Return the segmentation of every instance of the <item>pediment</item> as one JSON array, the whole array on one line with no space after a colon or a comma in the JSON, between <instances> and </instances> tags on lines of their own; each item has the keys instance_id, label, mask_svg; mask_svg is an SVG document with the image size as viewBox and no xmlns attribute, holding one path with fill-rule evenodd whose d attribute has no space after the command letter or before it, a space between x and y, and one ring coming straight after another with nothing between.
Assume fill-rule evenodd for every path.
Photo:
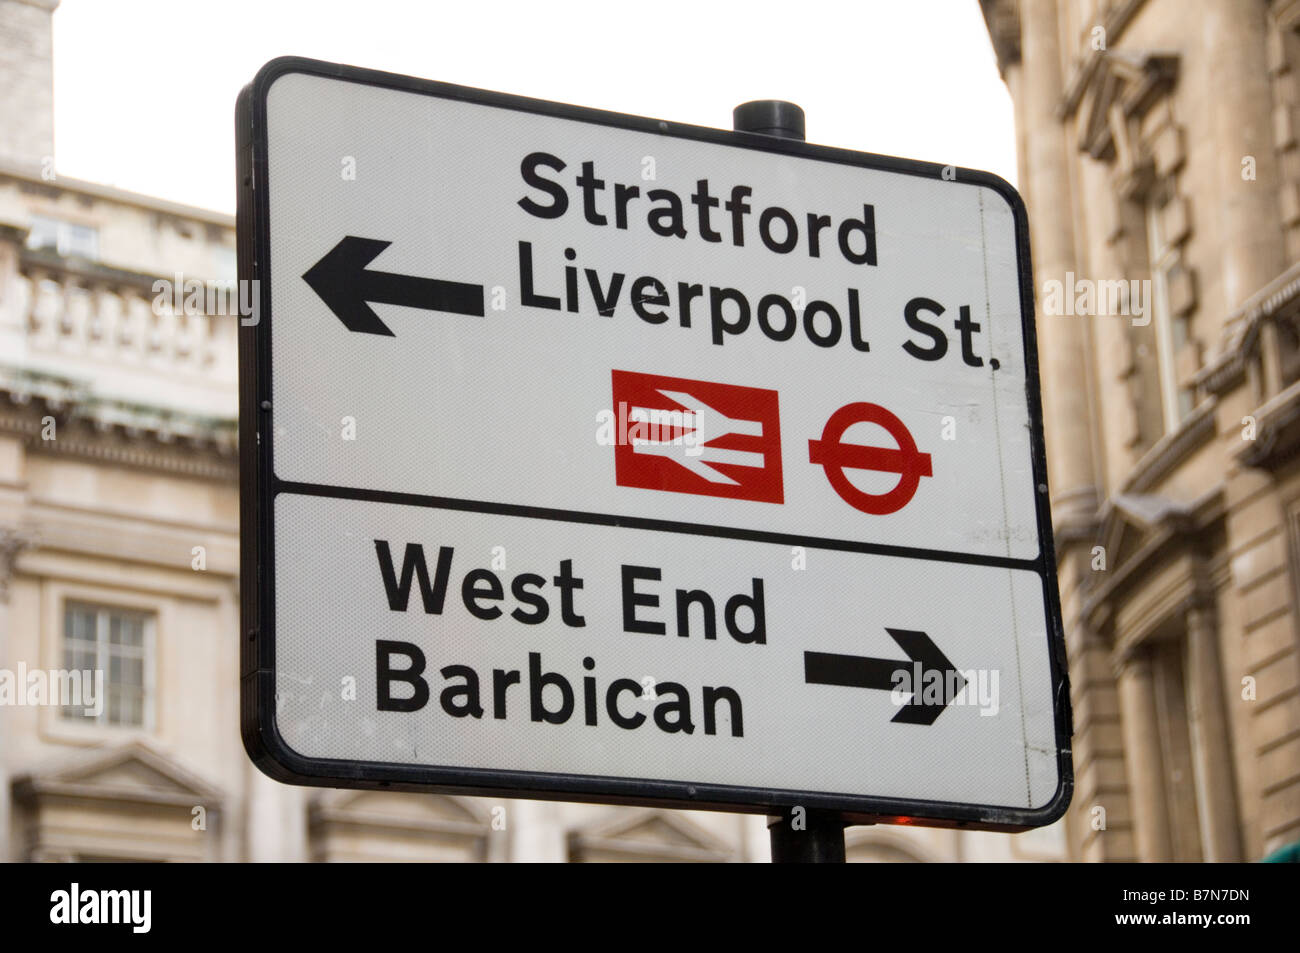
<instances>
[{"instance_id":1,"label":"pediment","mask_svg":"<svg viewBox=\"0 0 1300 953\"><path fill-rule=\"evenodd\" d=\"M928 846L917 838L908 839L893 833L878 831L868 828L857 832L846 830L846 861L852 863L919 863L939 861L947 859L937 856Z\"/></svg>"},{"instance_id":2,"label":"pediment","mask_svg":"<svg viewBox=\"0 0 1300 953\"><path fill-rule=\"evenodd\" d=\"M144 789L170 788L172 790L185 790L182 786L175 783L174 779L151 765L135 760L128 760L102 771L87 779L90 783L118 787L134 787Z\"/></svg>"},{"instance_id":3,"label":"pediment","mask_svg":"<svg viewBox=\"0 0 1300 953\"><path fill-rule=\"evenodd\" d=\"M615 842L646 851L683 849L724 853L731 853L732 846L680 813L648 809L620 813L604 823L575 833L583 841L607 843Z\"/></svg>"},{"instance_id":4,"label":"pediment","mask_svg":"<svg viewBox=\"0 0 1300 953\"><path fill-rule=\"evenodd\" d=\"M16 780L15 788L37 795L45 793L93 797L140 798L212 805L223 797L218 787L182 765L167 753L143 741L136 741L125 745L89 749L46 766Z\"/></svg>"},{"instance_id":5,"label":"pediment","mask_svg":"<svg viewBox=\"0 0 1300 953\"><path fill-rule=\"evenodd\" d=\"M1118 157L1130 165L1137 161L1128 122L1141 118L1161 95L1169 90L1178 77L1178 56L1174 53L1105 51L1101 53L1096 67L1092 71L1080 102L1076 128L1081 149L1100 161L1110 161Z\"/></svg>"},{"instance_id":6,"label":"pediment","mask_svg":"<svg viewBox=\"0 0 1300 953\"><path fill-rule=\"evenodd\" d=\"M1118 494L1109 499L1103 509L1099 539L1103 548L1107 571L1118 570L1129 559L1166 531L1181 531L1190 527L1197 504L1181 502L1158 494L1134 494Z\"/></svg>"},{"instance_id":7,"label":"pediment","mask_svg":"<svg viewBox=\"0 0 1300 953\"><path fill-rule=\"evenodd\" d=\"M313 814L318 818L327 818L331 820L363 820L381 818L388 822L402 822L423 825L460 825L485 826L486 820L470 802L456 797L387 791L351 790L335 790L319 793L312 803Z\"/></svg>"}]
</instances>

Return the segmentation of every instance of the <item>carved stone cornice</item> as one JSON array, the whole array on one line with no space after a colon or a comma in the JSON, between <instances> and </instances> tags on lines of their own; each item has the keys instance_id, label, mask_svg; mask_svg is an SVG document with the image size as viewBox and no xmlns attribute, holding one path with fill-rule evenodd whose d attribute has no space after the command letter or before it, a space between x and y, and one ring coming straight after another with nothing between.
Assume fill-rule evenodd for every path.
<instances>
[{"instance_id":1,"label":"carved stone cornice","mask_svg":"<svg viewBox=\"0 0 1300 953\"><path fill-rule=\"evenodd\" d=\"M203 417L163 408L151 408L98 399L85 387L71 381L44 376L20 376L0 368L0 432L18 436L29 451L72 456L119 465L224 481L237 480L237 429L235 420ZM47 418L55 422L55 439L45 439Z\"/></svg>"},{"instance_id":2,"label":"carved stone cornice","mask_svg":"<svg viewBox=\"0 0 1300 953\"><path fill-rule=\"evenodd\" d=\"M1235 348L1231 351L1219 355L1215 360L1198 371L1193 380L1194 385L1203 392L1215 395L1223 395L1236 388L1246 379L1249 359L1252 355L1243 350Z\"/></svg>"},{"instance_id":3,"label":"carved stone cornice","mask_svg":"<svg viewBox=\"0 0 1300 953\"><path fill-rule=\"evenodd\" d=\"M1018 0L980 0L981 9L997 60L1000 74L1005 78L1007 67L1019 63L1021 59L1021 30Z\"/></svg>"},{"instance_id":4,"label":"carved stone cornice","mask_svg":"<svg viewBox=\"0 0 1300 953\"><path fill-rule=\"evenodd\" d=\"M1100 524L1096 517L1085 518L1075 513L1070 519L1063 519L1053 525L1053 536L1055 547L1058 553L1064 551L1067 547L1092 544L1099 530Z\"/></svg>"},{"instance_id":5,"label":"carved stone cornice","mask_svg":"<svg viewBox=\"0 0 1300 953\"><path fill-rule=\"evenodd\" d=\"M1133 176L1151 161L1148 151L1136 138L1136 122L1164 95L1169 91L1177 80L1179 59L1176 53L1101 51L1081 93L1082 100L1061 116L1063 120L1078 110L1077 131L1079 148L1100 161L1118 160L1128 175Z\"/></svg>"},{"instance_id":6,"label":"carved stone cornice","mask_svg":"<svg viewBox=\"0 0 1300 953\"><path fill-rule=\"evenodd\" d=\"M154 196L128 191L114 186L74 178L60 173L55 181L47 181L39 163L26 162L12 158L0 158L0 178L17 181L24 190L56 200L69 195L104 201L178 219L213 225L228 231L233 231L236 223L233 215L170 201Z\"/></svg>"},{"instance_id":7,"label":"carved stone cornice","mask_svg":"<svg viewBox=\"0 0 1300 953\"><path fill-rule=\"evenodd\" d=\"M62 0L18 0L18 2L31 6L37 7L50 12L54 12L60 4Z\"/></svg>"},{"instance_id":8,"label":"carved stone cornice","mask_svg":"<svg viewBox=\"0 0 1300 953\"><path fill-rule=\"evenodd\" d=\"M183 767L155 743L138 740L120 746L95 748L70 755L60 764L30 771L13 778L13 794L18 803L30 804L46 799L71 799L108 805L173 806L187 810L201 804L211 812L220 811L226 798L222 790L205 778ZM143 768L138 776L130 769ZM150 778L143 783L140 776Z\"/></svg>"},{"instance_id":9,"label":"carved stone cornice","mask_svg":"<svg viewBox=\"0 0 1300 953\"><path fill-rule=\"evenodd\" d=\"M1194 376L1193 383L1205 393L1224 394L1237 386L1245 379L1250 361L1258 354L1260 332L1265 322L1279 319L1300 306L1300 262L1289 268L1253 295L1224 322L1215 358Z\"/></svg>"},{"instance_id":10,"label":"carved stone cornice","mask_svg":"<svg viewBox=\"0 0 1300 953\"><path fill-rule=\"evenodd\" d=\"M1248 467L1273 470L1300 456L1300 382L1295 382L1251 414L1255 425L1255 440L1242 440L1242 446L1233 454L1241 464Z\"/></svg>"},{"instance_id":11,"label":"carved stone cornice","mask_svg":"<svg viewBox=\"0 0 1300 953\"><path fill-rule=\"evenodd\" d=\"M1057 114L1064 120L1075 112L1107 55L1108 49L1090 49L1088 53L1077 61L1069 80L1061 103ZM1104 27L1107 48L1111 47L1120 40L1125 30L1147 0L1124 0L1113 7L1098 26Z\"/></svg>"},{"instance_id":12,"label":"carved stone cornice","mask_svg":"<svg viewBox=\"0 0 1300 953\"><path fill-rule=\"evenodd\" d=\"M1132 469L1120 488L1119 493L1143 493L1155 486L1166 476L1172 472L1197 450L1214 439L1216 428L1215 414L1218 403L1217 398L1210 398L1199 405L1182 421L1178 429L1166 435L1152 445Z\"/></svg>"},{"instance_id":13,"label":"carved stone cornice","mask_svg":"<svg viewBox=\"0 0 1300 953\"><path fill-rule=\"evenodd\" d=\"M131 289L144 297L152 297L154 283L160 279L171 281L175 275L159 276L112 267L93 260L63 255L49 249L33 249L22 246L19 255L19 265L22 275L50 276L72 281L85 285L102 285L122 289Z\"/></svg>"}]
</instances>

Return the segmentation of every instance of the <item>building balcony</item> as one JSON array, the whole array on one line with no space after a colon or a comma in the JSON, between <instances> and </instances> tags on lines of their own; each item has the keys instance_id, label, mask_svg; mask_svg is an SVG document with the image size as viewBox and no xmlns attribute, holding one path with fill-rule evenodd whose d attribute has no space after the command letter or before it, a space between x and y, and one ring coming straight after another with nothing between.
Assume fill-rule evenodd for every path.
<instances>
[{"instance_id":1,"label":"building balcony","mask_svg":"<svg viewBox=\"0 0 1300 953\"><path fill-rule=\"evenodd\" d=\"M64 257L53 251L10 245L10 255L0 257L0 361L12 370L56 374L76 381L98 398L134 405L146 405L204 417L232 419L237 415L237 315L233 312L209 314L194 302L238 304L232 289L204 283L205 293L189 300L159 293L163 281L169 290L179 277L182 284L191 276L152 276L117 270L82 259Z\"/></svg>"}]
</instances>

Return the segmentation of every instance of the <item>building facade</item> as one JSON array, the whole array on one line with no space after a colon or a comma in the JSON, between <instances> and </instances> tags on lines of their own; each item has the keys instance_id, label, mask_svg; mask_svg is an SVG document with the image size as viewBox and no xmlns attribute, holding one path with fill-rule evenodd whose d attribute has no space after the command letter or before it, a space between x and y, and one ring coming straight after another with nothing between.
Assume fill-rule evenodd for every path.
<instances>
[{"instance_id":1,"label":"building facade","mask_svg":"<svg viewBox=\"0 0 1300 953\"><path fill-rule=\"evenodd\" d=\"M1300 519L1300 140L1300 3L1287 0L982 0L983 13L1016 111L1020 185L1030 216L1049 473L1072 686L1076 795L1067 819L1070 855L1085 860L1251 861L1300 838L1300 671L1296 615Z\"/></svg>"},{"instance_id":2,"label":"building facade","mask_svg":"<svg viewBox=\"0 0 1300 953\"><path fill-rule=\"evenodd\" d=\"M768 837L763 818L558 803L297 788L266 779L248 760L239 738L237 397L234 218L58 175L53 157L51 26L58 0L0 0L0 356L0 678L26 686L33 672L103 671L103 708L92 716L52 698L6 697L0 683L0 859L16 861L160 860L249 861L415 860L492 861L767 861ZM898 828L852 828L847 837L851 860L1060 860L1063 831L1056 827L1022 836Z\"/></svg>"}]
</instances>

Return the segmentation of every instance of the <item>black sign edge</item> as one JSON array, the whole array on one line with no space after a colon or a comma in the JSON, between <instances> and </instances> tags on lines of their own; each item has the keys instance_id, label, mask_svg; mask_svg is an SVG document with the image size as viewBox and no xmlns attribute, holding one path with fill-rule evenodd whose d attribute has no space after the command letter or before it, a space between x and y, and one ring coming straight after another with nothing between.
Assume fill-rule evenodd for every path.
<instances>
[{"instance_id":1,"label":"black sign edge","mask_svg":"<svg viewBox=\"0 0 1300 953\"><path fill-rule=\"evenodd\" d=\"M1050 509L1036 341L1035 310L1027 216L1022 199L1010 184L992 173L770 137L676 123L488 91L288 55L268 61L239 95L236 108L238 278L259 281L254 321L240 320L239 345L241 672L241 737L252 761L272 779L301 785L519 797L768 814L795 806L839 812L855 823L898 823L1014 832L1050 824L1064 815L1074 791L1071 705ZM1047 616L1059 783L1051 799L1040 808L1003 808L989 805L583 775L454 768L307 758L290 749L275 724L273 505L276 488L269 426L271 357L270 334L259 333L270 319L268 171L266 133L266 97L274 81L293 72L642 132L753 149L987 187L1008 202L1015 225L1028 408L1031 420L1031 463L1038 492L1036 503L1040 572Z\"/></svg>"}]
</instances>

